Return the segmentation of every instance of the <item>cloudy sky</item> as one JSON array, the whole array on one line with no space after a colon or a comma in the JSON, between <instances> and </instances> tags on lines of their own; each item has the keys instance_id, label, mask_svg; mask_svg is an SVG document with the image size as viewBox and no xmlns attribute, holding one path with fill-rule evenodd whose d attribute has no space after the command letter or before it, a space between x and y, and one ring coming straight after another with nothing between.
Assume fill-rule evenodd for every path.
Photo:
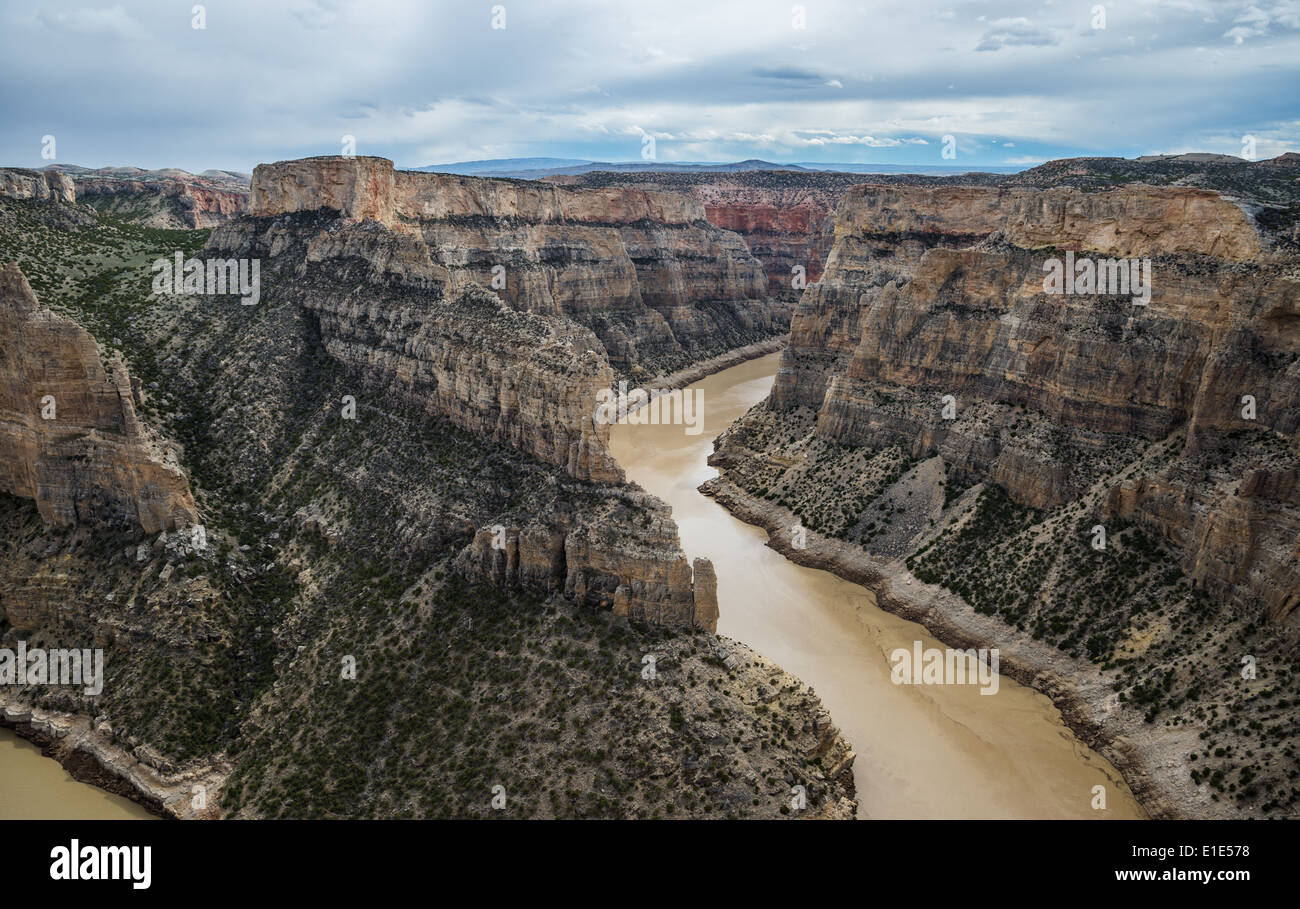
<instances>
[{"instance_id":1,"label":"cloudy sky","mask_svg":"<svg viewBox=\"0 0 1300 909\"><path fill-rule=\"evenodd\" d=\"M1300 149L1300 0L1054 0L986 2L774 2L770 0L508 0L473 2L370 0L213 0L194 13L191 2L12 2L0 12L0 165L40 166L49 135L60 163L249 170L258 162L342 151L343 136L355 137L356 153L387 156L403 167L493 157L547 156L615 161L640 160L650 136L659 161L886 162L908 164L1031 165L1052 157L1209 151L1241 155L1243 135L1254 136L1257 158ZM942 159L945 135L955 138L956 161Z\"/></svg>"}]
</instances>

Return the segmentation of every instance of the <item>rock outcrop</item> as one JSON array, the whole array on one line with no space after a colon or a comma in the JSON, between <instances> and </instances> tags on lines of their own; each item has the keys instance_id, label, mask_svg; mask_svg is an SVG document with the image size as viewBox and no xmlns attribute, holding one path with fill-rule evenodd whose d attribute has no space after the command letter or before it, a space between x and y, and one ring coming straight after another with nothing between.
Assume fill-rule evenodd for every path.
<instances>
[{"instance_id":1,"label":"rock outcrop","mask_svg":"<svg viewBox=\"0 0 1300 909\"><path fill-rule=\"evenodd\" d=\"M1211 191L1140 186L1094 194L1068 189L863 186L844 197L824 278L801 301L771 400L775 408L815 407L819 438L874 447L897 444L914 457L937 453L968 483L990 480L1002 485L1016 502L1043 508L1073 500L1101 479L1094 462L1122 438L1150 443L1183 433L1182 456L1189 459L1222 445L1226 435L1262 429L1300 453L1300 284L1277 263L1241 207ZM1157 487L1172 483L1178 491L1115 491L1113 512L1157 527L1185 552L1184 567L1196 581L1239 605L1262 599L1280 617L1295 609L1299 576L1288 555L1300 537L1300 515L1291 499L1291 480L1241 484L1173 471ZM1068 249L1083 258L1151 258L1151 301L1134 306L1131 295L1049 294L1044 290L1044 262ZM943 419L943 398L950 395L958 419ZM1243 419L1243 399L1256 401L1255 418ZM1292 477L1295 467L1266 467Z\"/></svg>"},{"instance_id":2,"label":"rock outcrop","mask_svg":"<svg viewBox=\"0 0 1300 909\"><path fill-rule=\"evenodd\" d=\"M788 322L788 308L768 299L762 267L737 234L710 226L703 205L685 194L613 188L573 191L543 183L394 170L387 159L333 157L260 165L255 171L249 212L258 217L328 209L351 221L374 221L425 246L430 262L445 269L453 293L471 282L491 289L514 308L535 313L566 316L594 330L612 365L622 370L669 371L779 332Z\"/></svg>"},{"instance_id":3,"label":"rock outcrop","mask_svg":"<svg viewBox=\"0 0 1300 909\"><path fill-rule=\"evenodd\" d=\"M184 474L175 463L175 456L149 435L136 416L130 380L120 360L106 373L95 340L75 322L41 307L21 271L12 264L0 271L0 490L35 500L44 521L54 524L101 522L137 526L147 533L194 523L198 513Z\"/></svg>"},{"instance_id":4,"label":"rock outcrop","mask_svg":"<svg viewBox=\"0 0 1300 909\"><path fill-rule=\"evenodd\" d=\"M41 171L16 168L0 168L0 196L21 200L48 201L70 205L76 204L77 198L73 181L64 174L50 170Z\"/></svg>"},{"instance_id":5,"label":"rock outcrop","mask_svg":"<svg viewBox=\"0 0 1300 909\"><path fill-rule=\"evenodd\" d=\"M598 514L547 514L522 527L516 525L479 528L471 545L461 553L457 566L467 575L484 579L501 588L518 588L548 593L561 593L572 601L611 608L615 614L637 621L698 628L715 633L719 614L716 591L716 577L709 559L696 559L693 566L681 551L678 532L667 505L642 492L630 492L597 505Z\"/></svg>"},{"instance_id":6,"label":"rock outcrop","mask_svg":"<svg viewBox=\"0 0 1300 909\"><path fill-rule=\"evenodd\" d=\"M82 176L75 180L82 201L106 212L131 218L147 226L172 229L197 229L214 227L241 213L248 203L246 192L207 185L201 180L144 181Z\"/></svg>"},{"instance_id":7,"label":"rock outcrop","mask_svg":"<svg viewBox=\"0 0 1300 909\"><path fill-rule=\"evenodd\" d=\"M364 156L360 157L320 157L258 165L255 169L250 194L248 214L254 217L268 217L288 213L329 209L350 220L374 220L390 228L395 226L394 195L395 173L391 162L386 159Z\"/></svg>"},{"instance_id":8,"label":"rock outcrop","mask_svg":"<svg viewBox=\"0 0 1300 909\"><path fill-rule=\"evenodd\" d=\"M250 214L215 229L207 249L213 256L259 258L268 305L294 305L312 316L322 349L361 382L357 397L365 406L394 396L486 439L510 446L560 468L596 496L586 508L533 514L534 520L480 528L457 562L468 576L608 606L636 620L715 629L717 618L716 592L707 585L698 593L669 510L657 500L624 486L624 475L607 450L609 426L596 418L597 393L616 379L599 337L568 314L623 291L642 313L662 317L644 304L651 273L626 255L633 234L656 235L682 228L699 232L650 244L662 252L682 242L681 258L693 261L689 241L705 243L706 263L710 233L693 225L699 206L684 196L616 192L572 193L537 184L397 173L381 158L329 158L262 166L255 173ZM518 294L489 292L476 278L474 261L508 247L520 253L520 231L535 243L567 243L566 261L584 260L582 269L544 261L535 248ZM623 283L601 284L598 269L621 276ZM524 216L536 222L520 228Z\"/></svg>"},{"instance_id":9,"label":"rock outcrop","mask_svg":"<svg viewBox=\"0 0 1300 909\"><path fill-rule=\"evenodd\" d=\"M805 286L819 280L834 237L834 211L839 200L850 187L874 179L870 175L806 171L759 171L736 173L633 173L595 172L578 177L549 178L547 182L591 188L623 188L688 193L703 206L704 216L712 226L739 234L764 268L767 294L774 299L794 304Z\"/></svg>"}]
</instances>

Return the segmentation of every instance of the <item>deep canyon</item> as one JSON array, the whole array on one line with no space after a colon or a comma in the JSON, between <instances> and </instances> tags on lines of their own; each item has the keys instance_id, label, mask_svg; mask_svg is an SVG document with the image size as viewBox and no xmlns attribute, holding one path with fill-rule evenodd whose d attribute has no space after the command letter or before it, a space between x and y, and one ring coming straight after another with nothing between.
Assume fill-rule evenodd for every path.
<instances>
[{"instance_id":1,"label":"deep canyon","mask_svg":"<svg viewBox=\"0 0 1300 909\"><path fill-rule=\"evenodd\" d=\"M534 182L399 171L387 159L324 157L259 165L245 191L231 173L0 171L0 517L0 639L108 649L104 695L32 687L0 693L6 726L43 728L158 812L181 817L485 817L497 783L522 817L786 817L792 790L808 796L797 816L1286 816L1300 797L1294 740L1300 581L1300 309L1295 155L1251 164L1077 158L1009 176L893 177L812 173L606 174ZM886 653L912 642L1002 650L1000 692L890 685ZM596 417L597 395L619 383L702 388L706 431L610 424ZM1044 260L1066 256L1150 260L1151 301L1136 308L1126 294L1051 296L1042 285ZM259 261L261 302L245 307L236 294L152 293L151 263L176 251L184 258ZM1105 812L1090 804L1096 784L1108 788Z\"/></svg>"}]
</instances>

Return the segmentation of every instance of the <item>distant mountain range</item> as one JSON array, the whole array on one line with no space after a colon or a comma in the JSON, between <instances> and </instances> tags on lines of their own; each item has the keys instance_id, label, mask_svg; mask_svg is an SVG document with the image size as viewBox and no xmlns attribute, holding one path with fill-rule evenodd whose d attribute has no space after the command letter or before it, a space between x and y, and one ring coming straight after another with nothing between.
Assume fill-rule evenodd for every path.
<instances>
[{"instance_id":1,"label":"distant mountain range","mask_svg":"<svg viewBox=\"0 0 1300 909\"><path fill-rule=\"evenodd\" d=\"M535 157L479 160L427 165L413 170L485 177L502 177L533 179L557 175L580 175L592 172L721 173L774 170L785 171L822 171L856 173L954 175L970 172L1005 173L1019 172L1022 167L993 165L973 167L945 165L905 165L878 163L824 163L804 162L783 164L754 159L731 163L687 162L673 163L657 161L604 162L575 159Z\"/></svg>"}]
</instances>

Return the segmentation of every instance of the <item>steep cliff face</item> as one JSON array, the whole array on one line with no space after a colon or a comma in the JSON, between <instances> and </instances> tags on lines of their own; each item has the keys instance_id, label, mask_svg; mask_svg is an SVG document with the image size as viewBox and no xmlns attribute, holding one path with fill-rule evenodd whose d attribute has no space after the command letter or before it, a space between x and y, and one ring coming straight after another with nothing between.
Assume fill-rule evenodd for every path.
<instances>
[{"instance_id":1,"label":"steep cliff face","mask_svg":"<svg viewBox=\"0 0 1300 909\"><path fill-rule=\"evenodd\" d=\"M130 381L120 361L114 364L111 377L104 371L94 339L75 322L40 307L24 276L13 264L0 271L0 490L35 500L44 521L62 525L99 522L137 526L148 533L195 523L197 512L185 475L176 465L175 456L150 437L136 417Z\"/></svg>"},{"instance_id":2,"label":"steep cliff face","mask_svg":"<svg viewBox=\"0 0 1300 909\"><path fill-rule=\"evenodd\" d=\"M118 784L172 816L193 817L192 786L207 788L206 817L482 817L496 814L481 796L499 783L509 788L512 817L785 817L791 785L805 787L809 817L852 817L852 752L810 689L743 647L700 632L717 621L716 581L706 560L687 564L667 506L619 480L595 425L585 432L591 384L606 386L613 374L592 332L558 315L523 312L478 288L458 286L418 233L317 209L234 221L208 237L196 231L172 237L186 257L260 257L262 293L256 306L232 296L150 294L155 232L66 206L6 202L0 209L0 246L41 267L40 291L130 364L141 418L176 440L202 506L208 545L196 546L189 530L146 535L140 526L47 527L33 501L0 492L0 635L5 646L33 639L106 649L104 691L92 700L76 686L16 686L0 696L0 721L38 739L75 774L93 764L95 783ZM94 343L51 349L0 335L0 364L32 349L43 372L94 378ZM95 400L121 402L128 386L121 376ZM25 423L0 396L0 423ZM490 758L467 773L461 759L470 751ZM356 662L356 683L340 676L340 661ZM657 678L643 676L647 656L657 658ZM604 797L610 779L619 780L618 799Z\"/></svg>"},{"instance_id":3,"label":"steep cliff face","mask_svg":"<svg viewBox=\"0 0 1300 909\"><path fill-rule=\"evenodd\" d=\"M854 445L898 445L914 457L936 452L968 482L989 479L1004 486L1015 501L1038 508L1072 501L1103 478L1095 462L1120 438L1154 442L1182 432L1184 458L1195 458L1234 431L1265 430L1300 451L1300 285L1279 266L1240 206L1204 189L1138 187L1103 193L970 187L864 187L848 194L840 210L825 277L802 300L772 399L776 408L817 407L819 437ZM1286 616L1299 596L1294 569L1266 572L1203 551L1217 516L1255 510L1228 493L1190 506L1212 483L1177 481L1189 503L1179 524L1150 519L1188 552L1184 566L1193 578L1242 605L1259 598ZM1136 307L1130 295L1050 294L1044 290L1044 262L1066 249L1088 258L1152 258L1150 302ZM1291 550L1300 526L1287 498L1265 494L1277 516L1261 551ZM959 416L944 420L941 400L951 394ZM1242 418L1244 396L1256 400L1254 419ZM1120 508L1125 517L1141 519L1140 509ZM1132 505L1141 495L1116 498Z\"/></svg>"},{"instance_id":4,"label":"steep cliff face","mask_svg":"<svg viewBox=\"0 0 1300 909\"><path fill-rule=\"evenodd\" d=\"M592 501L580 509L552 502L543 509L475 525L476 535L457 562L465 573L504 586L564 595L649 622L716 628L716 596L709 590L698 596L669 511L657 500L623 487L623 474L607 450L609 425L595 419L598 391L609 388L615 377L596 334L558 312L520 311L474 282L458 264L467 252L446 242L430 245L427 235L454 228L454 218L421 224L402 213L435 214L448 208L461 212L488 204L506 212L524 209L552 219L581 215L596 199L560 197L550 210L532 195L550 189L502 181L417 182L418 195L378 159L323 159L315 169L312 161L258 168L254 182L252 214L214 230L207 250L212 256L260 258L265 294L271 307L296 306L307 317L323 351L360 381L355 396L363 408L397 400L448 420L479 437L509 446L562 469ZM690 209L674 212L659 200L618 198L626 216L641 224L651 213L667 222L684 223ZM493 218L471 226L483 249L500 243L493 230L509 227ZM572 240L586 255L599 256L585 245L603 236L597 232ZM633 289L638 281L629 261L627 271Z\"/></svg>"},{"instance_id":5,"label":"steep cliff face","mask_svg":"<svg viewBox=\"0 0 1300 909\"><path fill-rule=\"evenodd\" d=\"M572 601L613 609L614 614L641 622L716 631L718 615L716 580L710 560L698 558L691 564L680 550L678 531L668 506L653 497L634 490L596 503L592 513L548 512L521 526L514 524L480 528L469 546L459 556L458 565L468 576L481 578L499 587L561 593Z\"/></svg>"},{"instance_id":6,"label":"steep cliff face","mask_svg":"<svg viewBox=\"0 0 1300 909\"><path fill-rule=\"evenodd\" d=\"M317 316L322 345L336 360L365 377L369 385L401 396L481 436L510 445L560 467L577 479L619 483L623 476L606 449L609 425L594 419L598 390L609 387L614 375L591 332L571 322L513 310L480 287L453 291L446 269L429 261L428 251L417 239L370 224L302 215L279 219L247 218L215 231L208 248L213 255L260 258L277 302L293 301Z\"/></svg>"},{"instance_id":7,"label":"steep cliff face","mask_svg":"<svg viewBox=\"0 0 1300 909\"><path fill-rule=\"evenodd\" d=\"M783 299L797 300L804 286L820 280L824 261L829 252L832 233L832 215L839 196L836 192L809 188L779 189L774 190L713 184L697 186L694 193L704 202L707 219L715 226L738 233L744 238L755 256L763 263L768 283L768 292ZM796 281L797 269L802 269L803 286Z\"/></svg>"},{"instance_id":8,"label":"steep cliff face","mask_svg":"<svg viewBox=\"0 0 1300 909\"><path fill-rule=\"evenodd\" d=\"M873 184L856 188L847 194L835 221L836 241L846 236L938 235L969 240L1000 232L1006 243L1024 248L1085 249L1106 256L1205 255L1232 261L1252 259L1261 252L1261 240L1243 209L1216 192L1186 187L1151 187L1137 185L1109 192L1088 193L1065 187L1038 190L1016 187L952 186L886 186Z\"/></svg>"},{"instance_id":9,"label":"steep cliff face","mask_svg":"<svg viewBox=\"0 0 1300 909\"><path fill-rule=\"evenodd\" d=\"M76 177L75 183L82 201L102 211L136 220L145 226L172 229L197 229L214 227L240 214L247 206L247 191L214 185L199 178L149 181L97 177L85 175Z\"/></svg>"},{"instance_id":10,"label":"steep cliff face","mask_svg":"<svg viewBox=\"0 0 1300 909\"><path fill-rule=\"evenodd\" d=\"M328 209L338 212L344 218L355 220L375 220L388 227L394 225L394 172L390 161L374 157L320 157L259 165L255 168L251 187L248 214L255 217L265 217L294 212Z\"/></svg>"},{"instance_id":11,"label":"steep cliff face","mask_svg":"<svg viewBox=\"0 0 1300 909\"><path fill-rule=\"evenodd\" d=\"M1242 208L1216 193L1197 189L1142 187L1107 193L1088 194L1066 188L1042 190L979 186L867 185L854 190L845 199L836 219L834 247L828 257L824 279L806 293L791 324L791 352L777 382L774 399L779 406L820 406L827 376L841 369L862 338L860 318L891 284L897 289L911 281L926 253L935 248L967 248L996 234L996 244L1011 249L1055 249L1041 254L1034 267L1063 250L1084 251L1097 257L1211 256L1235 263L1261 254L1261 240ZM942 278L948 260L937 254L926 267ZM1158 287L1181 273L1180 269L1163 269ZM1041 289L1043 272L1025 278Z\"/></svg>"},{"instance_id":12,"label":"steep cliff face","mask_svg":"<svg viewBox=\"0 0 1300 909\"><path fill-rule=\"evenodd\" d=\"M1138 742L1142 781L1161 805L1195 805L1211 815L1278 816L1300 800L1283 782L1296 771L1278 722L1294 689L1300 590L1300 291L1280 180L1233 198L1196 185L1115 185L1098 163L993 182L862 185L847 192L839 206L824 275L800 300L772 395L725 434L712 461L725 471L713 492L743 510L799 521L813 533L833 537L858 577L877 579L881 601L922 602L940 629L981 627L990 644L1051 646L1024 667L1030 678L1063 672L1085 691L1097 671L1117 701L1091 703L1109 717L1122 707L1134 714L1117 753ZM1229 729L1222 717L1250 724L1251 767L1214 744ZM1085 275L1113 274L1107 260L1138 264L1141 286L1088 287ZM1239 684L1242 653L1271 665L1268 688ZM1078 728L1106 744L1118 734L1107 720L1084 720ZM1251 189L1255 165L1216 178ZM1079 285L1044 283L1068 262ZM1269 767L1267 784L1247 785L1261 765ZM1086 186L1051 184L1049 172ZM1229 790L1224 779L1238 773L1244 782Z\"/></svg>"},{"instance_id":13,"label":"steep cliff face","mask_svg":"<svg viewBox=\"0 0 1300 909\"><path fill-rule=\"evenodd\" d=\"M0 168L0 196L21 200L50 201L71 205L76 203L76 191L72 180L65 175L56 171L39 171L16 168Z\"/></svg>"},{"instance_id":14,"label":"steep cliff face","mask_svg":"<svg viewBox=\"0 0 1300 909\"><path fill-rule=\"evenodd\" d=\"M768 300L762 267L737 234L710 226L700 203L683 194L610 188L577 192L542 183L397 171L383 158L314 158L257 167L249 211L257 217L328 208L353 221L371 220L419 240L427 247L430 261L446 270L453 292L471 282L490 288L517 310L570 317L594 330L612 365L623 371L666 372L776 333L787 325L787 308Z\"/></svg>"},{"instance_id":15,"label":"steep cliff face","mask_svg":"<svg viewBox=\"0 0 1300 909\"><path fill-rule=\"evenodd\" d=\"M549 178L550 182L590 188L625 188L689 194L703 206L704 216L712 226L740 235L764 270L767 295L791 305L798 300L804 287L819 280L834 237L834 212L839 199L854 185L873 180L869 175L808 171L761 171L723 174L593 172L579 177Z\"/></svg>"}]
</instances>

